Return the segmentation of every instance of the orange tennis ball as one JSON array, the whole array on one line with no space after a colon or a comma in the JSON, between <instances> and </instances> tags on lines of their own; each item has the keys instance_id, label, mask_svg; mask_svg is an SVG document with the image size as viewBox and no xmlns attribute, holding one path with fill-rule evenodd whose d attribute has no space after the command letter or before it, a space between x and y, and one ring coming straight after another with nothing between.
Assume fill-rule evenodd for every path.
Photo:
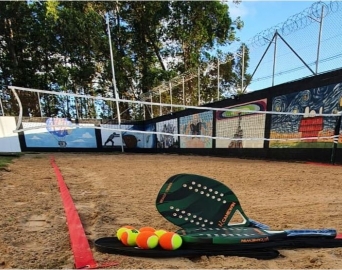
<instances>
[{"instance_id":1,"label":"orange tennis ball","mask_svg":"<svg viewBox=\"0 0 342 270\"><path fill-rule=\"evenodd\" d=\"M158 236L153 233L155 232L149 231L144 231L139 233L136 239L136 243L139 248L144 249L151 249L155 248L158 244L159 240Z\"/></svg>"},{"instance_id":2,"label":"orange tennis ball","mask_svg":"<svg viewBox=\"0 0 342 270\"><path fill-rule=\"evenodd\" d=\"M155 232L155 229L152 227L150 227L146 226L148 227L143 227L139 229L139 233L140 232L148 231Z\"/></svg>"},{"instance_id":3,"label":"orange tennis ball","mask_svg":"<svg viewBox=\"0 0 342 270\"><path fill-rule=\"evenodd\" d=\"M128 226L125 226L121 227L117 230L116 235L119 241L120 240L121 240L122 233L127 230L131 229L135 229L134 228L133 226L126 225Z\"/></svg>"},{"instance_id":4,"label":"orange tennis ball","mask_svg":"<svg viewBox=\"0 0 342 270\"><path fill-rule=\"evenodd\" d=\"M135 229L129 229L125 231L124 231L121 236L121 242L126 246L136 246L136 239L139 233L139 231Z\"/></svg>"},{"instance_id":5,"label":"orange tennis ball","mask_svg":"<svg viewBox=\"0 0 342 270\"><path fill-rule=\"evenodd\" d=\"M181 247L182 243L182 239L181 236L176 233L172 232L165 232L159 239L159 244L163 249L170 250L175 250Z\"/></svg>"},{"instance_id":6,"label":"orange tennis ball","mask_svg":"<svg viewBox=\"0 0 342 270\"><path fill-rule=\"evenodd\" d=\"M165 230L159 229L161 230L157 230L154 232L158 237L159 238L164 234L168 232Z\"/></svg>"}]
</instances>

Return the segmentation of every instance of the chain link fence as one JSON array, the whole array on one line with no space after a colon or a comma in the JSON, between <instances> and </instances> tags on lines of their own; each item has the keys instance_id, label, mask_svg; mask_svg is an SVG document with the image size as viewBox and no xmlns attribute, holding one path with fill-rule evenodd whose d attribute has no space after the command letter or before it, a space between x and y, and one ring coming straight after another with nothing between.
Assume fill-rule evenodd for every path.
<instances>
[{"instance_id":1,"label":"chain link fence","mask_svg":"<svg viewBox=\"0 0 342 270\"><path fill-rule=\"evenodd\" d=\"M286 21L259 33L249 40L245 42L250 51L250 60L248 73L253 74L252 80L248 87L249 90L258 90L275 85L303 78L309 76L330 71L342 67L342 2L338 1L334 1L326 2L320 1L313 4L303 11L290 17ZM278 33L285 41L280 38L274 38L275 33Z\"/></svg>"}]
</instances>

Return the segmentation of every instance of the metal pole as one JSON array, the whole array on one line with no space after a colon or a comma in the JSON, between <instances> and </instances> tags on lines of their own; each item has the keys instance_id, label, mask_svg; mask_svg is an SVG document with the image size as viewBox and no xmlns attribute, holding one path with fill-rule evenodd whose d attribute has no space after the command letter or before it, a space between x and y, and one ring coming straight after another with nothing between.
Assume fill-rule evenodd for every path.
<instances>
[{"instance_id":1,"label":"metal pole","mask_svg":"<svg viewBox=\"0 0 342 270\"><path fill-rule=\"evenodd\" d=\"M336 157L336 152L338 141L338 139L340 132L342 117L342 112L339 112L339 116L337 117L335 127L334 134L333 145L331 155L331 162L334 166Z\"/></svg>"},{"instance_id":2,"label":"metal pole","mask_svg":"<svg viewBox=\"0 0 342 270\"><path fill-rule=\"evenodd\" d=\"M244 85L244 52L245 48L243 44L242 47L242 62L241 77L241 94L243 93Z\"/></svg>"},{"instance_id":3,"label":"metal pole","mask_svg":"<svg viewBox=\"0 0 342 270\"><path fill-rule=\"evenodd\" d=\"M182 84L183 98L183 105L185 105L185 79L183 75L182 80Z\"/></svg>"},{"instance_id":4,"label":"metal pole","mask_svg":"<svg viewBox=\"0 0 342 270\"><path fill-rule=\"evenodd\" d=\"M274 53L273 66L272 81L272 86L274 86L274 77L275 73L276 61L277 43L277 37L278 35L276 30L274 41Z\"/></svg>"},{"instance_id":5,"label":"metal pole","mask_svg":"<svg viewBox=\"0 0 342 270\"><path fill-rule=\"evenodd\" d=\"M117 116L118 114L119 129L121 129L121 117L118 100L118 96L115 77L115 72L113 55L111 37L111 33L110 29L109 18L108 14L106 14L106 20L108 35L110 51L111 62L112 74L112 80L114 91L116 102ZM121 148L122 152L124 152L122 134L122 133L120 130Z\"/></svg>"},{"instance_id":6,"label":"metal pole","mask_svg":"<svg viewBox=\"0 0 342 270\"><path fill-rule=\"evenodd\" d=\"M160 108L160 117L162 114L162 107L161 103L162 103L161 91L159 89L159 100L160 106L159 104Z\"/></svg>"},{"instance_id":7,"label":"metal pole","mask_svg":"<svg viewBox=\"0 0 342 270\"><path fill-rule=\"evenodd\" d=\"M152 93L150 96L151 100L150 98L151 103L150 107L151 105L151 118L153 118L154 117L153 112L153 107L152 102L153 104L153 98Z\"/></svg>"},{"instance_id":8,"label":"metal pole","mask_svg":"<svg viewBox=\"0 0 342 270\"><path fill-rule=\"evenodd\" d=\"M317 76L318 72L318 66L319 62L320 48L321 40L322 30L323 18L324 10L324 6L322 5L321 15L319 25L320 23L319 29L319 33L318 42L317 51L316 66L316 70L315 71Z\"/></svg>"},{"instance_id":9,"label":"metal pole","mask_svg":"<svg viewBox=\"0 0 342 270\"><path fill-rule=\"evenodd\" d=\"M250 78L251 81L252 79L253 78L261 63L270 47L274 39L277 34L278 33L275 33L272 38L272 39L269 43L261 58L258 63L252 74ZM248 85L246 85L245 87L246 89Z\"/></svg>"},{"instance_id":10,"label":"metal pole","mask_svg":"<svg viewBox=\"0 0 342 270\"><path fill-rule=\"evenodd\" d=\"M219 100L219 92L220 94L219 90L220 86L219 88L220 80L220 62L218 57L217 60L217 100Z\"/></svg>"},{"instance_id":11,"label":"metal pole","mask_svg":"<svg viewBox=\"0 0 342 270\"><path fill-rule=\"evenodd\" d=\"M40 116L43 117L43 115L40 101L40 95L41 94L37 93L38 99L39 108L40 112ZM67 98L68 100L68 97Z\"/></svg>"},{"instance_id":12,"label":"metal pole","mask_svg":"<svg viewBox=\"0 0 342 270\"><path fill-rule=\"evenodd\" d=\"M170 94L170 104L172 105L173 104L172 101L172 85L170 80L169 84ZM173 108L171 105L171 114L173 112Z\"/></svg>"},{"instance_id":13,"label":"metal pole","mask_svg":"<svg viewBox=\"0 0 342 270\"><path fill-rule=\"evenodd\" d=\"M2 107L2 103L1 99L3 91L1 91L0 100L0 106L1 112L1 116L5 116L4 107L3 105Z\"/></svg>"},{"instance_id":14,"label":"metal pole","mask_svg":"<svg viewBox=\"0 0 342 270\"><path fill-rule=\"evenodd\" d=\"M76 120L77 124L80 118L79 115L79 102L77 101L77 97L75 97L75 104L76 116ZM78 94L77 88L76 90L75 88L75 93Z\"/></svg>"},{"instance_id":15,"label":"metal pole","mask_svg":"<svg viewBox=\"0 0 342 270\"><path fill-rule=\"evenodd\" d=\"M143 115L145 121L146 119L146 115L145 108L145 104L142 104L141 107L143 111Z\"/></svg>"},{"instance_id":16,"label":"metal pole","mask_svg":"<svg viewBox=\"0 0 342 270\"><path fill-rule=\"evenodd\" d=\"M200 106L200 67L198 67L198 106Z\"/></svg>"},{"instance_id":17,"label":"metal pole","mask_svg":"<svg viewBox=\"0 0 342 270\"><path fill-rule=\"evenodd\" d=\"M0 95L0 102L1 114L2 112L1 116L5 116L2 102L1 97Z\"/></svg>"}]
</instances>

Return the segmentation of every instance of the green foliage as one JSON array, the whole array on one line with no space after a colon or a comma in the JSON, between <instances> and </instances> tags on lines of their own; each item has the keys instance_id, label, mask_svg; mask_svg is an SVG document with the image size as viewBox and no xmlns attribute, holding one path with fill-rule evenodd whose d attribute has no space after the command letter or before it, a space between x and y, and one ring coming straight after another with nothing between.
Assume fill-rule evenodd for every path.
<instances>
[{"instance_id":1,"label":"green foliage","mask_svg":"<svg viewBox=\"0 0 342 270\"><path fill-rule=\"evenodd\" d=\"M229 6L219 1L111 1L107 2L97 1L54 1L27 2L5 1L0 2L0 83L5 86L10 84L18 86L109 97L113 96L112 85L112 75L108 36L105 15L108 15L115 67L115 78L120 97L127 99L139 99L140 94L148 91L166 81L191 69L203 68L216 59L207 51L212 51L218 45L229 45L237 40L236 33L244 25L239 17L234 21L229 17ZM115 112L115 106L109 102L101 102L79 99L73 100L64 98L41 96L41 107L45 116L55 115L85 118L93 117L111 118ZM209 102L217 97L217 75L214 70L206 72L201 72L201 86L196 79L186 82L185 88L187 104L197 105L197 91L200 86L202 102ZM241 58L236 57L220 66L220 94L239 88L239 82L248 65L248 49L244 60L245 68L241 69ZM24 109L24 115L40 116L40 109L37 102L37 96L21 92L21 99ZM123 103L120 111L125 111L124 119L141 118L143 114L138 107L129 108ZM5 113L17 115L18 107L13 98L5 106ZM172 103L182 104L182 88L175 87ZM220 53L219 56L222 63L233 55ZM247 84L250 77L245 74L243 83ZM170 97L165 96L163 102L171 102Z\"/></svg>"},{"instance_id":2,"label":"green foliage","mask_svg":"<svg viewBox=\"0 0 342 270\"><path fill-rule=\"evenodd\" d=\"M57 9L59 4L58 1L50 0L49 0L46 3L46 17L49 18L50 18L55 21L58 19L58 9Z\"/></svg>"}]
</instances>

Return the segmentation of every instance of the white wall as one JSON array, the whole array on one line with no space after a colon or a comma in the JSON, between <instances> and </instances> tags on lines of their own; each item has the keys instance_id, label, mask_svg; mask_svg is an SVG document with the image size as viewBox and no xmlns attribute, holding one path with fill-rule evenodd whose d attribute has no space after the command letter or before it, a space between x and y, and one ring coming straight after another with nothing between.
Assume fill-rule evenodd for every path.
<instances>
[{"instance_id":1,"label":"white wall","mask_svg":"<svg viewBox=\"0 0 342 270\"><path fill-rule=\"evenodd\" d=\"M15 117L5 116L4 117L0 117L0 153L3 152L7 152L14 153L21 152L21 150L19 142L19 138L18 133L13 132L16 128L16 126Z\"/></svg>"}]
</instances>

